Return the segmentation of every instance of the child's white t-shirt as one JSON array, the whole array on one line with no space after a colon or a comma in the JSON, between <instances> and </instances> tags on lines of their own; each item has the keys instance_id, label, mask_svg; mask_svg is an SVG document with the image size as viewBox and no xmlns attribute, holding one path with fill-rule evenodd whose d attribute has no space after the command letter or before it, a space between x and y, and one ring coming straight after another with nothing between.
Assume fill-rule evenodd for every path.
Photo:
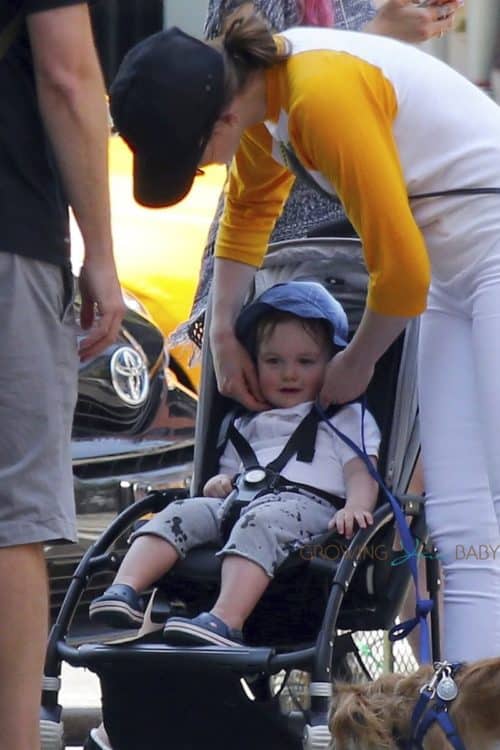
<instances>
[{"instance_id":1,"label":"child's white t-shirt","mask_svg":"<svg viewBox=\"0 0 500 750\"><path fill-rule=\"evenodd\" d=\"M345 497L345 486L343 474L343 466L356 456L355 452L330 430L326 423L319 421L314 457L311 463L300 462L294 456L281 471L281 475L293 482L298 482L341 497ZM313 402L306 402L290 408L282 409L272 409L264 412L247 414L235 420L235 426L246 439L253 449L261 466L266 466L280 454L288 439L306 414L311 410ZM361 405L357 403L345 406L331 419L331 423L361 448L362 443L361 430ZM380 432L372 415L365 410L364 425L365 448L369 456L378 456L380 440ZM241 472L243 468L240 458L229 440L220 459L219 471L230 476Z\"/></svg>"}]
</instances>

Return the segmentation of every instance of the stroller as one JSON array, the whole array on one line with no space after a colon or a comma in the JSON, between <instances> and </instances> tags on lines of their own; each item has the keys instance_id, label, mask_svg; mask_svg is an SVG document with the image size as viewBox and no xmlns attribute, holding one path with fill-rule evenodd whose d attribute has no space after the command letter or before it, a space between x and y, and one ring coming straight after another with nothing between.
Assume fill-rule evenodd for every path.
<instances>
[{"instance_id":1,"label":"stroller","mask_svg":"<svg viewBox=\"0 0 500 750\"><path fill-rule=\"evenodd\" d=\"M359 659L352 634L361 631L390 629L395 623L412 577L407 563L396 564L404 553L395 549L395 523L390 505L381 498L371 527L359 530L348 543L330 531L313 540L310 555L290 553L244 627L245 645L236 648L167 646L158 630L126 643L87 641L72 634L71 624L81 596L93 577L117 569L121 559L113 546L145 515L159 511L169 502L187 496L185 489L154 492L124 510L81 559L49 638L42 698L42 750L60 750L65 746L58 695L62 661L97 673L102 689L102 716L113 750L195 749L201 747L246 750L320 750L330 746L327 717L334 679L348 677L353 656ZM415 369L417 326L414 322L380 360L367 393L368 405L383 434L378 468L387 485L399 496L421 550L426 543L426 530L421 504L404 495L419 451ZM281 280L304 279L320 281L345 307L352 331L357 327L363 311L367 281L359 240L352 238L315 238L278 243L270 247L263 268L256 274L252 297ZM210 609L218 592L220 560L209 546L194 549L157 584L157 595L149 618L162 624L170 612L190 617ZM221 424L232 403L217 392L209 350L205 345L200 399L197 420L192 494L199 494L207 478L215 473L217 438ZM279 699L278 674L284 688L293 669L309 673L309 708L298 704L285 712Z\"/></svg>"}]
</instances>

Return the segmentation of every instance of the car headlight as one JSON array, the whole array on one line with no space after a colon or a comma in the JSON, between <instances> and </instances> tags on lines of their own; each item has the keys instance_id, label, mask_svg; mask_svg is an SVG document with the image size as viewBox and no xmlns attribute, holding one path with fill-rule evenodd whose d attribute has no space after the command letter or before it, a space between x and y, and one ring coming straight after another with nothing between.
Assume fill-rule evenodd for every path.
<instances>
[{"instance_id":1,"label":"car headlight","mask_svg":"<svg viewBox=\"0 0 500 750\"><path fill-rule=\"evenodd\" d=\"M139 314L150 322L154 322L151 317L151 316L147 310L142 304L131 292L126 289L122 288L122 293L124 301L128 309L132 310L134 312Z\"/></svg>"}]
</instances>

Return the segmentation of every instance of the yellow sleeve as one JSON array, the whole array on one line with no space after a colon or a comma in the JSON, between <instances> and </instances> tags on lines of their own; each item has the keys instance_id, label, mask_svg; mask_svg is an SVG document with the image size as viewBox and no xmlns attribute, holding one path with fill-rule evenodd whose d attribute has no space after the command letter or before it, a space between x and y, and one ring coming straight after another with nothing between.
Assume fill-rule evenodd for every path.
<instances>
[{"instance_id":1,"label":"yellow sleeve","mask_svg":"<svg viewBox=\"0 0 500 750\"><path fill-rule=\"evenodd\" d=\"M412 317L425 310L430 277L430 264L424 240L410 209L406 186L392 127L397 111L397 101L393 87L378 68L346 53L316 51L297 55L288 63L291 83L291 103L289 119L289 131L292 144L305 167L318 171L330 181L342 203L348 216L362 239L365 261L370 275L367 306L380 314Z\"/></svg>"},{"instance_id":2,"label":"yellow sleeve","mask_svg":"<svg viewBox=\"0 0 500 750\"><path fill-rule=\"evenodd\" d=\"M259 267L266 252L270 236L287 198L295 177L271 157L272 139L266 127L261 123L246 131L232 164L226 190L225 206L219 227L215 248L215 256L236 261Z\"/></svg>"}]
</instances>

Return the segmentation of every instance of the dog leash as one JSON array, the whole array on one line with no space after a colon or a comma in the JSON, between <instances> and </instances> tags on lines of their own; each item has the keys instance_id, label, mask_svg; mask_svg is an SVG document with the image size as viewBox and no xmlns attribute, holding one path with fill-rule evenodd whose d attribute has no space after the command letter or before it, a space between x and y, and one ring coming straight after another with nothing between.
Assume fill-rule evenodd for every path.
<instances>
[{"instance_id":1,"label":"dog leash","mask_svg":"<svg viewBox=\"0 0 500 750\"><path fill-rule=\"evenodd\" d=\"M360 399L361 405L361 449L346 435L339 430L331 423L325 410L316 402L315 407L330 430L352 449L363 462L371 476L375 480L390 504L394 514L397 526L410 569L414 584L416 601L415 608L415 617L392 627L388 634L391 642L405 638L418 624L420 641L420 663L431 663L430 637L427 618L433 606L433 600L421 598L418 576L418 562L416 553L417 541L408 525L403 511L399 502L386 486L380 474L371 461L366 451L364 431L364 419L366 408L366 401L364 397Z\"/></svg>"},{"instance_id":2,"label":"dog leash","mask_svg":"<svg viewBox=\"0 0 500 750\"><path fill-rule=\"evenodd\" d=\"M438 723L454 750L466 750L448 710L449 706L458 694L458 688L454 678L463 665L462 663L449 663L445 661L434 664L435 672L430 682L422 687L420 691L420 696L412 715L411 722L411 735L404 750L423 750L423 741L430 728L434 723Z\"/></svg>"}]
</instances>

